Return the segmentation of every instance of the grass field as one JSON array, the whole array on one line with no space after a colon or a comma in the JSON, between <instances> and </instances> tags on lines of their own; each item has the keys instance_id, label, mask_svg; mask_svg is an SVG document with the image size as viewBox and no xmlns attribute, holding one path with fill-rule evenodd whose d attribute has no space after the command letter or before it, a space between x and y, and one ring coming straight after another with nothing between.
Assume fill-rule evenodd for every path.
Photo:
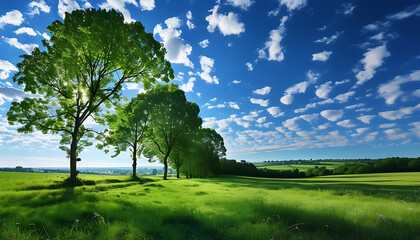
<instances>
[{"instance_id":1,"label":"grass field","mask_svg":"<svg viewBox=\"0 0 420 240\"><path fill-rule=\"evenodd\" d=\"M291 164L285 165L287 164L281 165L283 164L269 163L271 164L263 163L254 163L257 167L261 169L265 168L273 170L277 170L281 171L288 170L299 169L299 171L304 172L311 168L315 168L316 166L320 167L324 167L325 166L326 168L331 170L345 164L345 162L319 162L319 164Z\"/></svg>"},{"instance_id":2,"label":"grass field","mask_svg":"<svg viewBox=\"0 0 420 240\"><path fill-rule=\"evenodd\" d=\"M83 179L95 181L95 185L72 188L61 188L57 183L65 178L66 174L22 173L0 172L0 239L420 239L420 173L397 173L331 176L294 179L268 179L228 176L205 179L172 179L161 182L160 177L150 178L153 182L130 182L126 176L81 175Z\"/></svg>"}]
</instances>

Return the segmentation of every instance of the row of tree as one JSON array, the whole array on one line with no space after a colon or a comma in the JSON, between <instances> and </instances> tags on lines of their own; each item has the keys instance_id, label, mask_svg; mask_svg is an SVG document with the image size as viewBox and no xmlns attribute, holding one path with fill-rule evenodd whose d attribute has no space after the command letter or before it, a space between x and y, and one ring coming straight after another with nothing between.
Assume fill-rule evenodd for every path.
<instances>
[{"instance_id":1,"label":"row of tree","mask_svg":"<svg viewBox=\"0 0 420 240\"><path fill-rule=\"evenodd\" d=\"M167 179L168 165L176 170L178 179L181 172L190 177L194 176L205 177L211 174L218 173L220 168L219 157L224 156L226 151L223 139L215 130L201 127L202 121L199 115L199 108L196 104L187 101L184 91L180 90L176 84L162 85L158 84L153 88L145 93L139 94L128 103L124 105L117 104L115 113L105 115L106 121L110 127L96 138L102 142L97 148L104 149L106 153L112 145L115 149L114 157L128 149L131 153L133 172L133 177L136 177L137 158L142 154L151 160L159 160L164 166L164 179Z\"/></svg>"},{"instance_id":2,"label":"row of tree","mask_svg":"<svg viewBox=\"0 0 420 240\"><path fill-rule=\"evenodd\" d=\"M37 130L43 133L61 134L60 149L66 151L70 161L70 182L77 183L77 168L78 156L85 147L94 144L91 140L95 136L104 143L98 146L105 149L111 145L115 146L115 156L129 147L132 153L134 177L138 157L141 153L150 158L159 159L165 166L164 178L167 178L168 163L176 169L190 176L205 176L217 170L216 159L225 152L222 138L213 130L201 128L202 119L198 116L199 110L198 105L186 101L184 93L175 85L158 85L152 89L158 80L168 83L174 76L170 63L165 58L166 51L161 43L157 42L151 33L146 33L143 25L138 21L126 23L122 14L112 10L83 9L67 13L63 22L56 21L46 28L52 34L51 39L42 41L45 52L36 47L30 55L23 55L23 60L17 65L19 70L13 77L13 81L24 88L24 92L32 94L19 102L13 102L7 114L9 124L18 124L18 132L31 133ZM145 89L151 89L147 93L139 95L125 105L120 105L123 83L142 83ZM99 132L87 126L86 121L92 118L95 122L104 125L108 122L109 128L108 132ZM105 114L105 108L116 106L116 114Z\"/></svg>"}]
</instances>

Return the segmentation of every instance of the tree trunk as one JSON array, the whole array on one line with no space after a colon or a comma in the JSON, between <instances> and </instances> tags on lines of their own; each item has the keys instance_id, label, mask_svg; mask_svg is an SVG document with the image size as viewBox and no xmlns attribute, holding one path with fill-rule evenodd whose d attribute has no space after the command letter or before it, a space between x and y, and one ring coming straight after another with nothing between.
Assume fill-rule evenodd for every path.
<instances>
[{"instance_id":1,"label":"tree trunk","mask_svg":"<svg viewBox=\"0 0 420 240\"><path fill-rule=\"evenodd\" d=\"M132 152L133 156L132 155L133 162L132 166L133 168L132 175L133 179L136 179L137 177L136 169L137 165L137 150L135 146L133 149L133 154Z\"/></svg>"},{"instance_id":2,"label":"tree trunk","mask_svg":"<svg viewBox=\"0 0 420 240\"><path fill-rule=\"evenodd\" d=\"M167 176L168 164L167 160L169 156L169 154L167 154L166 156L165 154L164 161L164 175L163 180L167 180Z\"/></svg>"},{"instance_id":3,"label":"tree trunk","mask_svg":"<svg viewBox=\"0 0 420 240\"><path fill-rule=\"evenodd\" d=\"M180 178L179 170L179 166L178 165L176 170L177 172L177 178Z\"/></svg>"},{"instance_id":4,"label":"tree trunk","mask_svg":"<svg viewBox=\"0 0 420 240\"><path fill-rule=\"evenodd\" d=\"M77 132L73 134L70 149L70 180L72 183L76 183L76 181L78 173L76 163L77 165L77 147L78 143L77 136Z\"/></svg>"},{"instance_id":5,"label":"tree trunk","mask_svg":"<svg viewBox=\"0 0 420 240\"><path fill-rule=\"evenodd\" d=\"M133 171L133 176L132 174L134 180L135 179L137 178L136 168L137 166L137 159L135 155L133 158L133 165L132 163Z\"/></svg>"}]
</instances>

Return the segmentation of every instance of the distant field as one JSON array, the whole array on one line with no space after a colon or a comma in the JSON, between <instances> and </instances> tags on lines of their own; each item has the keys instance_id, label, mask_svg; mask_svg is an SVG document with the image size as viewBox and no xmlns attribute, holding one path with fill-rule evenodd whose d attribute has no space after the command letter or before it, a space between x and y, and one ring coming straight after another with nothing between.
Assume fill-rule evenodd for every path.
<instances>
[{"instance_id":1,"label":"distant field","mask_svg":"<svg viewBox=\"0 0 420 240\"><path fill-rule=\"evenodd\" d=\"M267 168L267 169L283 171L284 170L288 170L299 169L299 171L304 172L309 169L311 168L315 168L316 166L320 167L324 167L324 166L328 169L334 169L340 166L345 164L345 162L319 162L319 164L292 164L288 165L284 164L281 164L281 162L275 162L273 163L254 163L254 165L258 166L256 167L261 169L263 168Z\"/></svg>"},{"instance_id":2,"label":"distant field","mask_svg":"<svg viewBox=\"0 0 420 240\"><path fill-rule=\"evenodd\" d=\"M311 178L289 179L269 179L229 176L205 179L172 179L162 182L159 175L150 179L154 182L142 183L128 181L128 176L81 175L83 179L96 181L96 185L71 188L56 188L58 182L65 178L66 174L18 173L0 172L0 239L420 239L420 173L396 173L330 176Z\"/></svg>"}]
</instances>

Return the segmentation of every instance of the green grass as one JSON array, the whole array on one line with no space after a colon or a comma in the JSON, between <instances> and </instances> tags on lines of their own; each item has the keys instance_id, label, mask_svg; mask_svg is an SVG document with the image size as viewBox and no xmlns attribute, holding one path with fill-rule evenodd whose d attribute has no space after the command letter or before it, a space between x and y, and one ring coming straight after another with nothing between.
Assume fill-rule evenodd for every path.
<instances>
[{"instance_id":1,"label":"green grass","mask_svg":"<svg viewBox=\"0 0 420 240\"><path fill-rule=\"evenodd\" d=\"M321 167L326 167L326 168L331 170L336 168L346 163L342 162L321 162L318 164L299 164L279 165L281 164L276 165L275 163L270 163L271 165L258 164L256 167L261 169L265 168L273 170L277 170L281 171L288 170L299 169L299 171L304 172L311 168L315 168L316 166Z\"/></svg>"},{"instance_id":2,"label":"green grass","mask_svg":"<svg viewBox=\"0 0 420 240\"><path fill-rule=\"evenodd\" d=\"M56 188L57 184L65 178L65 174L23 173L0 172L0 239L420 239L420 173L396 173L330 176L298 179L269 179L227 176L207 179L171 179L167 181L161 181L159 176L152 178L153 182L130 182L128 176L115 176L81 175L83 179L95 181L95 185L72 188Z\"/></svg>"}]
</instances>

